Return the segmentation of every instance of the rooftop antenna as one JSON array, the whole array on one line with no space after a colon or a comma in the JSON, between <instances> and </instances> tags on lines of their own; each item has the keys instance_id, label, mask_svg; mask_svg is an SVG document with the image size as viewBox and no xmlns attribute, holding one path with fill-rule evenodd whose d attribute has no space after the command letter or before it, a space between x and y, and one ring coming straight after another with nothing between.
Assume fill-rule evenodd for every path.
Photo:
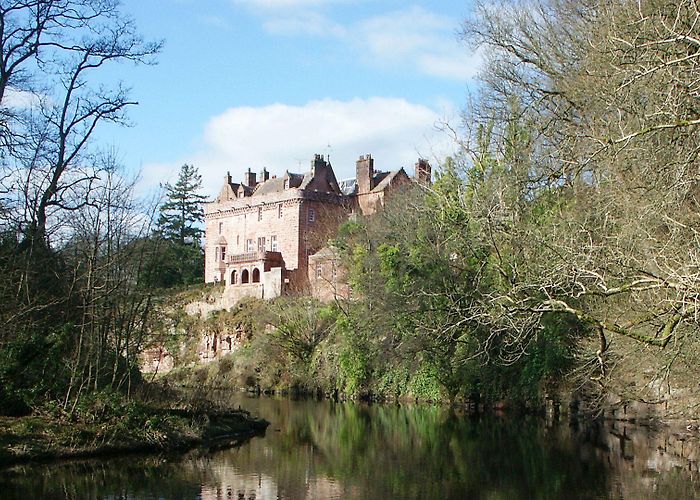
<instances>
[{"instance_id":1,"label":"rooftop antenna","mask_svg":"<svg viewBox=\"0 0 700 500\"><path fill-rule=\"evenodd\" d=\"M330 165L330 153L332 152L332 148L330 144L327 144L326 148L327 150L327 161Z\"/></svg>"}]
</instances>

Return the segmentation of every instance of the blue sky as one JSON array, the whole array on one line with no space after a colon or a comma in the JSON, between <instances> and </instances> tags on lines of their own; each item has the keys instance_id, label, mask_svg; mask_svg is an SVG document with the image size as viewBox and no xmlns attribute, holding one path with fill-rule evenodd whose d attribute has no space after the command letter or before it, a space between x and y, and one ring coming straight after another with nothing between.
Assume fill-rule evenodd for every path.
<instances>
[{"instance_id":1,"label":"blue sky","mask_svg":"<svg viewBox=\"0 0 700 500\"><path fill-rule=\"evenodd\" d=\"M443 119L457 124L459 111L466 101L467 88L480 60L458 41L457 32L470 7L467 1L324 0L123 0L123 11L134 17L141 32L148 38L166 41L155 67L120 66L109 70L132 87L133 97L141 103L129 112L133 127L121 130L110 127L100 130L100 140L116 147L128 169L142 169L142 189L174 178L181 163L194 163L202 173L207 194L214 194L227 170L238 180L249 166L258 172L264 165L274 174L306 170L314 153L329 154L339 179L354 175L354 160L361 154L372 153L378 169L387 170L412 166L418 156L437 158L451 152L449 138L435 130L435 124Z\"/></svg>"}]
</instances>

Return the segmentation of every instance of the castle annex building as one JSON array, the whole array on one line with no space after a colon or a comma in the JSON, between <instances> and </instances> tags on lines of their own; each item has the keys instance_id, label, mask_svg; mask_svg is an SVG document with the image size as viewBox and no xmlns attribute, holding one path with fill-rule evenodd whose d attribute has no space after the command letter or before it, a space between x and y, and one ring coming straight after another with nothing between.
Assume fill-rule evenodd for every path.
<instances>
[{"instance_id":1,"label":"castle annex building","mask_svg":"<svg viewBox=\"0 0 700 500\"><path fill-rule=\"evenodd\" d=\"M226 284L226 294L232 302L246 296L272 298L291 291L307 292L311 290L314 280L334 281L338 278L334 264L329 266L333 253L324 248L341 223L354 213L366 215L372 214L384 204L386 197L396 190L413 182L430 183L431 168L428 162L421 159L416 164L415 176L412 180L403 169L389 172L374 171L374 158L369 155L361 156L356 163L356 178L338 181L329 162L321 155L316 154L307 173L285 173L280 176L271 176L265 168L259 177L249 169L241 183L235 183L228 173L216 200L205 205L205 281L209 283L222 282Z\"/></svg>"}]
</instances>

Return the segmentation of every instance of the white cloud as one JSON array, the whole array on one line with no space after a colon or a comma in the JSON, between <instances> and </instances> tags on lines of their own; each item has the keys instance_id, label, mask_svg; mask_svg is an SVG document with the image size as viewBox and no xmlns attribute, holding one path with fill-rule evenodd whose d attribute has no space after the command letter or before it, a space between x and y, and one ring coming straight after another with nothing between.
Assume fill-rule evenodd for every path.
<instances>
[{"instance_id":1,"label":"white cloud","mask_svg":"<svg viewBox=\"0 0 700 500\"><path fill-rule=\"evenodd\" d=\"M26 109L39 104L42 98L37 94L33 92L13 89L8 87L5 91L2 102L2 105L10 108Z\"/></svg>"},{"instance_id":2,"label":"white cloud","mask_svg":"<svg viewBox=\"0 0 700 500\"><path fill-rule=\"evenodd\" d=\"M366 64L392 70L410 71L451 80L465 81L475 76L481 64L481 54L470 54L465 46L458 42L455 31L460 20L451 17L438 15L420 6L412 6L402 10L384 13L353 24L343 25L333 20L328 13L319 11L323 6L344 0L235 0L240 4L247 6L258 12L263 26L268 33L278 36L320 36L331 38L352 48Z\"/></svg>"},{"instance_id":3,"label":"white cloud","mask_svg":"<svg viewBox=\"0 0 700 500\"><path fill-rule=\"evenodd\" d=\"M421 71L430 75L454 80L465 81L474 77L479 72L482 62L482 56L480 52L471 54L467 53L454 53L455 51L447 50L442 52L420 54L416 58L416 62Z\"/></svg>"},{"instance_id":4,"label":"white cloud","mask_svg":"<svg viewBox=\"0 0 700 500\"><path fill-rule=\"evenodd\" d=\"M202 146L199 151L170 165L160 164L146 165L143 170L144 183L153 186L166 179L174 178L180 165L186 162L195 164L203 176L205 191L210 196L216 195L227 170L240 182L247 167L259 172L265 166L274 175L282 175L285 170L303 172L308 170L311 159L315 153L330 154L331 162L338 178L354 177L356 157L370 152L375 159L376 169L393 170L404 166L410 175L417 157L438 158L451 153L453 146L447 136L435 130L435 124L443 118L439 111L401 99L375 98L341 101L329 99L312 101L302 106L276 104L260 107L244 107L232 108L211 119L204 130Z\"/></svg>"},{"instance_id":5,"label":"white cloud","mask_svg":"<svg viewBox=\"0 0 700 500\"><path fill-rule=\"evenodd\" d=\"M325 16L316 12L306 12L302 11L289 14L285 16L275 16L263 22L263 26L267 32L274 35L289 36L304 35L342 37L346 36L346 31L344 27Z\"/></svg>"},{"instance_id":6,"label":"white cloud","mask_svg":"<svg viewBox=\"0 0 700 500\"><path fill-rule=\"evenodd\" d=\"M414 6L405 10L380 15L363 21L356 30L361 35L355 38L368 55L367 59L375 64L399 67L411 66L421 73L449 79L466 80L472 78L478 71L481 61L480 54L469 54L466 48L458 43L455 35L456 21L451 18L437 15L418 6Z\"/></svg>"}]
</instances>

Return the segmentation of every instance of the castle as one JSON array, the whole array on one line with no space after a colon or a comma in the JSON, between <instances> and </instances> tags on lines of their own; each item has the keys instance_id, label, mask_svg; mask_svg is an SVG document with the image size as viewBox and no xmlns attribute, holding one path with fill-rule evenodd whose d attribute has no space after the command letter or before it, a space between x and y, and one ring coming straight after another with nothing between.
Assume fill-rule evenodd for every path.
<instances>
[{"instance_id":1,"label":"castle","mask_svg":"<svg viewBox=\"0 0 700 500\"><path fill-rule=\"evenodd\" d=\"M354 214L371 215L380 208L391 193L414 182L429 184L431 177L431 165L421 158L416 164L414 177L410 178L403 168L389 172L375 171L372 155L361 155L356 163L356 178L338 181L331 165L323 156L316 154L311 163L310 170L304 174L285 172L281 177L273 176L264 168L259 177L248 168L242 183L234 183L229 173L216 199L205 205L205 282L226 284L225 294L232 304L246 296L268 299L294 292L322 295L329 290L319 284L334 285L340 281L334 252L326 247L328 241L335 233L339 225Z\"/></svg>"}]
</instances>

